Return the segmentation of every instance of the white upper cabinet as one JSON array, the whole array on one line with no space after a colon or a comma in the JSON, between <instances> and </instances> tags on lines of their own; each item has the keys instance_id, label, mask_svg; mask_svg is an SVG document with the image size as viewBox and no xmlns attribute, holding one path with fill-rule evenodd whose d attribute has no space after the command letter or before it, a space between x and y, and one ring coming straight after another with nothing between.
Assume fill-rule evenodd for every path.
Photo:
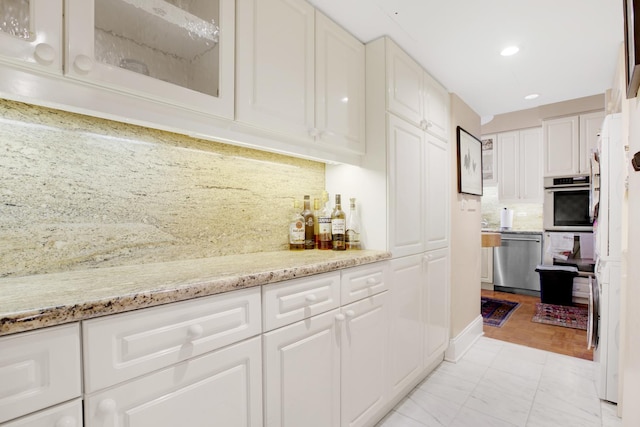
<instances>
[{"instance_id":1,"label":"white upper cabinet","mask_svg":"<svg viewBox=\"0 0 640 427\"><path fill-rule=\"evenodd\" d=\"M365 47L361 42L321 13L316 12L316 105L315 114L319 141L337 148L345 148L358 153L365 154Z\"/></svg>"},{"instance_id":2,"label":"white upper cabinet","mask_svg":"<svg viewBox=\"0 0 640 427\"><path fill-rule=\"evenodd\" d=\"M387 110L405 119L424 130L444 140L448 140L449 114L449 93L431 77L422 67L397 45L387 38Z\"/></svg>"},{"instance_id":3,"label":"white upper cabinet","mask_svg":"<svg viewBox=\"0 0 640 427\"><path fill-rule=\"evenodd\" d=\"M188 1L168 0L66 0L65 5L65 28L67 43L65 74L70 77L111 89L225 118L233 118L234 106L234 71L235 9L234 0L192 0Z\"/></svg>"},{"instance_id":4,"label":"white upper cabinet","mask_svg":"<svg viewBox=\"0 0 640 427\"><path fill-rule=\"evenodd\" d=\"M364 153L365 86L364 79L365 52L363 44L304 1L298 0L238 0L237 81L236 119L240 122L271 132L276 132L315 148L345 149L353 152Z\"/></svg>"},{"instance_id":5,"label":"white upper cabinet","mask_svg":"<svg viewBox=\"0 0 640 427\"><path fill-rule=\"evenodd\" d=\"M62 39L62 0L2 0L0 11L0 58L5 61L36 68L40 70L58 73L62 73L62 60L63 56Z\"/></svg>"},{"instance_id":6,"label":"white upper cabinet","mask_svg":"<svg viewBox=\"0 0 640 427\"><path fill-rule=\"evenodd\" d=\"M590 173L590 152L596 146L597 140L604 118L604 111L599 111L580 115L543 120L544 160L544 176L567 176Z\"/></svg>"},{"instance_id":7,"label":"white upper cabinet","mask_svg":"<svg viewBox=\"0 0 640 427\"><path fill-rule=\"evenodd\" d=\"M498 194L500 202L508 201L529 202L542 202L543 196L542 163L542 140L540 127L508 132L498 133L496 146L497 152Z\"/></svg>"}]
</instances>

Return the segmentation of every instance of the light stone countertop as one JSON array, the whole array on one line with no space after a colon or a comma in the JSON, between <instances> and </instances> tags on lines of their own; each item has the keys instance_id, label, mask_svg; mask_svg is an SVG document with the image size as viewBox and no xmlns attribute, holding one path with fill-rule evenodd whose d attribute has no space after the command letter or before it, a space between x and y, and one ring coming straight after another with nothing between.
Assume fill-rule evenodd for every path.
<instances>
[{"instance_id":1,"label":"light stone countertop","mask_svg":"<svg viewBox=\"0 0 640 427\"><path fill-rule=\"evenodd\" d=\"M330 251L309 250L297 252L282 251L247 254L129 266L114 267L0 279L0 336L81 320L210 295L302 277L380 261L392 257L389 252L369 250L336 252Z\"/></svg>"}]
</instances>

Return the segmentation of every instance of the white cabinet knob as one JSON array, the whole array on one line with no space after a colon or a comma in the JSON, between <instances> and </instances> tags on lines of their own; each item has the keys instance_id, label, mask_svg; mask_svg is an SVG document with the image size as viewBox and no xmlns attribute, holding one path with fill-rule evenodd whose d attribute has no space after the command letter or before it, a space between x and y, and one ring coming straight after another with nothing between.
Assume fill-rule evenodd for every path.
<instances>
[{"instance_id":1,"label":"white cabinet knob","mask_svg":"<svg viewBox=\"0 0 640 427\"><path fill-rule=\"evenodd\" d=\"M372 285L376 283L377 283L376 279L372 277L371 277L367 279L366 283Z\"/></svg>"},{"instance_id":2,"label":"white cabinet knob","mask_svg":"<svg viewBox=\"0 0 640 427\"><path fill-rule=\"evenodd\" d=\"M427 129L433 126L433 123L430 121L426 121L426 127Z\"/></svg>"},{"instance_id":3,"label":"white cabinet knob","mask_svg":"<svg viewBox=\"0 0 640 427\"><path fill-rule=\"evenodd\" d=\"M355 315L356 314L355 311L351 310L347 310L345 313L346 317L351 318L353 318Z\"/></svg>"},{"instance_id":4,"label":"white cabinet knob","mask_svg":"<svg viewBox=\"0 0 640 427\"><path fill-rule=\"evenodd\" d=\"M335 319L340 322L345 320L345 315L341 313L337 314L336 313Z\"/></svg>"},{"instance_id":5,"label":"white cabinet knob","mask_svg":"<svg viewBox=\"0 0 640 427\"><path fill-rule=\"evenodd\" d=\"M54 48L50 45L46 43L41 43L36 46L34 52L34 56L37 61L44 64L49 64L53 62L56 57L56 53Z\"/></svg>"},{"instance_id":6,"label":"white cabinet knob","mask_svg":"<svg viewBox=\"0 0 640 427\"><path fill-rule=\"evenodd\" d=\"M309 131L309 135L314 138L318 136L319 134L319 132L317 128L310 128Z\"/></svg>"},{"instance_id":7,"label":"white cabinet knob","mask_svg":"<svg viewBox=\"0 0 640 427\"><path fill-rule=\"evenodd\" d=\"M92 70L94 64L93 63L93 59L88 56L84 55L77 55L74 61L74 65L77 70L83 73L87 73Z\"/></svg>"},{"instance_id":8,"label":"white cabinet knob","mask_svg":"<svg viewBox=\"0 0 640 427\"><path fill-rule=\"evenodd\" d=\"M103 414L107 414L110 415L115 413L117 408L115 400L111 399L103 399L98 405L98 411Z\"/></svg>"},{"instance_id":9,"label":"white cabinet knob","mask_svg":"<svg viewBox=\"0 0 640 427\"><path fill-rule=\"evenodd\" d=\"M77 426L77 422L75 418L71 416L64 416L55 423L55 427L75 427Z\"/></svg>"},{"instance_id":10,"label":"white cabinet knob","mask_svg":"<svg viewBox=\"0 0 640 427\"><path fill-rule=\"evenodd\" d=\"M311 303L315 303L317 300L317 296L314 294L310 294L305 297L306 302Z\"/></svg>"},{"instance_id":11,"label":"white cabinet knob","mask_svg":"<svg viewBox=\"0 0 640 427\"><path fill-rule=\"evenodd\" d=\"M202 325L198 324L193 324L188 327L188 332L187 330L188 337L190 340L194 340L201 337L204 333L204 329Z\"/></svg>"}]
</instances>

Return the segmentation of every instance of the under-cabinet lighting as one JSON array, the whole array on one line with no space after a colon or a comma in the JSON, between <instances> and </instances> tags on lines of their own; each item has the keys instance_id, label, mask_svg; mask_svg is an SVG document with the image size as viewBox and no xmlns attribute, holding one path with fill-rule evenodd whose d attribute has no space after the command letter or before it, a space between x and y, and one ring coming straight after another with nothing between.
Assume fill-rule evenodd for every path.
<instances>
[{"instance_id":1,"label":"under-cabinet lighting","mask_svg":"<svg viewBox=\"0 0 640 427\"><path fill-rule=\"evenodd\" d=\"M500 54L503 56L510 56L516 54L519 50L520 49L516 46L510 46L503 49Z\"/></svg>"}]
</instances>

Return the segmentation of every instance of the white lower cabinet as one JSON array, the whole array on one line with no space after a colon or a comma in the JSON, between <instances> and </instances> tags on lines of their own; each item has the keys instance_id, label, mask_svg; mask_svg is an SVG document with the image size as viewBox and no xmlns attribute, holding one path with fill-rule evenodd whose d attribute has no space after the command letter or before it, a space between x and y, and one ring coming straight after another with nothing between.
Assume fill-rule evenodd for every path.
<instances>
[{"instance_id":1,"label":"white lower cabinet","mask_svg":"<svg viewBox=\"0 0 640 427\"><path fill-rule=\"evenodd\" d=\"M255 337L176 365L85 397L85 426L90 427L112 427L117 426L140 427L173 427L177 426L202 427L215 425L226 426L262 426L261 363L261 346L260 337Z\"/></svg>"},{"instance_id":2,"label":"white lower cabinet","mask_svg":"<svg viewBox=\"0 0 640 427\"><path fill-rule=\"evenodd\" d=\"M345 318L341 328L341 427L357 427L367 425L371 418L386 402L386 386L385 382L387 341L388 311L388 291L348 305L341 308Z\"/></svg>"},{"instance_id":3,"label":"white lower cabinet","mask_svg":"<svg viewBox=\"0 0 640 427\"><path fill-rule=\"evenodd\" d=\"M31 415L14 420L2 425L4 427L82 427L83 423L82 403L82 399L79 398L72 401L49 408Z\"/></svg>"},{"instance_id":4,"label":"white lower cabinet","mask_svg":"<svg viewBox=\"0 0 640 427\"><path fill-rule=\"evenodd\" d=\"M426 286L423 291L423 308L422 313L424 317L424 362L425 368L437 359L441 358L448 345L449 335L449 265L448 248L429 252L424 255L424 262L426 269Z\"/></svg>"},{"instance_id":5,"label":"white lower cabinet","mask_svg":"<svg viewBox=\"0 0 640 427\"><path fill-rule=\"evenodd\" d=\"M418 377L421 371L422 363L421 353L423 330L421 320L421 300L420 295L426 279L424 272L422 255L411 256L393 259L390 263L390 280L392 287L390 293L389 348L388 387L392 395L396 395L401 392Z\"/></svg>"},{"instance_id":6,"label":"white lower cabinet","mask_svg":"<svg viewBox=\"0 0 640 427\"><path fill-rule=\"evenodd\" d=\"M28 419L20 419L15 425L35 426L40 425L35 421L31 423L31 414L39 411L81 396L81 372L79 324L58 326L20 334L11 335L0 338L0 424L29 414ZM80 426L82 418L73 420ZM65 414L58 418L65 418Z\"/></svg>"},{"instance_id":7,"label":"white lower cabinet","mask_svg":"<svg viewBox=\"0 0 640 427\"><path fill-rule=\"evenodd\" d=\"M90 427L113 427L117 426L140 427L172 427L181 425L193 427L207 427L212 425L254 427L262 426L262 406L261 289L256 287L90 320L83 322L85 399L84 404L85 426Z\"/></svg>"},{"instance_id":8,"label":"white lower cabinet","mask_svg":"<svg viewBox=\"0 0 640 427\"><path fill-rule=\"evenodd\" d=\"M269 332L263 335L264 357L264 380L265 426L317 427L338 426L340 419L340 350L338 346L340 313L338 308L330 311Z\"/></svg>"},{"instance_id":9,"label":"white lower cabinet","mask_svg":"<svg viewBox=\"0 0 640 427\"><path fill-rule=\"evenodd\" d=\"M391 396L397 396L413 386L416 382L435 361L442 359L449 342L449 262L448 249L440 249L422 254L393 259L390 263L390 284L389 349L388 386Z\"/></svg>"},{"instance_id":10,"label":"white lower cabinet","mask_svg":"<svg viewBox=\"0 0 640 427\"><path fill-rule=\"evenodd\" d=\"M346 296L364 295L360 299L342 306L267 332L263 334L265 426L315 427L344 426L354 427L370 425L387 402L386 386L388 307L386 263L371 264L342 271L342 288ZM318 279L309 278L303 280L312 283ZM304 288L298 279L293 284ZM280 289L287 282L273 286ZM268 285L264 293L271 293Z\"/></svg>"}]
</instances>

